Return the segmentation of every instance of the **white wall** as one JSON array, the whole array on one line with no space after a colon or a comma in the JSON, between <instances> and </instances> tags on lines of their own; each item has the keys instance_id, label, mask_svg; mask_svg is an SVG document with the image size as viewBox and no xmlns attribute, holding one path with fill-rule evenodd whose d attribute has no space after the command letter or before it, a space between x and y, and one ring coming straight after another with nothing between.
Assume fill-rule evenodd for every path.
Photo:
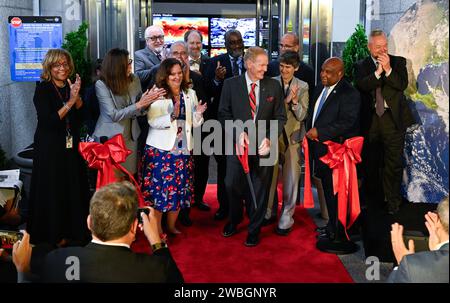
<instances>
[{"instance_id":1,"label":"white wall","mask_svg":"<svg viewBox=\"0 0 450 303\"><path fill-rule=\"evenodd\" d=\"M332 42L345 42L353 33L357 24L359 23L360 17L360 0L333 0L333 27Z\"/></svg>"}]
</instances>

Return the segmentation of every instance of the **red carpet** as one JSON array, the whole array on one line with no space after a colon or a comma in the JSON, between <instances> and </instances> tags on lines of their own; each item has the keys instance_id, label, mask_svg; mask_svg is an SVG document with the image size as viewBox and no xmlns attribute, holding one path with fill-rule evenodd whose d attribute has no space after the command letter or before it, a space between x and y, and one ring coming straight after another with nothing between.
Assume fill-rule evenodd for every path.
<instances>
[{"instance_id":1,"label":"red carpet","mask_svg":"<svg viewBox=\"0 0 450 303\"><path fill-rule=\"evenodd\" d=\"M225 221L214 221L213 216L218 206L216 198L216 185L209 184L205 196L205 202L212 206L213 210L206 213L195 208L191 210L191 218L194 223L191 227L178 226L183 233L174 237L169 237L169 246L172 254L183 275L186 282L190 283L245 282L268 283L293 283L297 282L306 283L346 283L354 282L337 256L320 252L315 247L316 240L314 231L316 226L304 208L298 207L295 214L295 224L291 233L286 237L276 235L273 231L275 224L262 228L259 246L248 248L243 245L247 235L246 220L239 227L239 233L229 238L224 238L221 234ZM148 246L141 240L132 247L136 251L148 251Z\"/></svg>"}]
</instances>

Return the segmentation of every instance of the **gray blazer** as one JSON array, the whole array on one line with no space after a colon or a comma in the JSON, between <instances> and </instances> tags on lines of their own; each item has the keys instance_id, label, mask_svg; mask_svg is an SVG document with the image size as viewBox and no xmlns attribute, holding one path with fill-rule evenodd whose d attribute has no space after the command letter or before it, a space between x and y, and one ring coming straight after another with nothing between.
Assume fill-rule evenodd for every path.
<instances>
[{"instance_id":1,"label":"gray blazer","mask_svg":"<svg viewBox=\"0 0 450 303\"><path fill-rule=\"evenodd\" d=\"M420 252L403 257L398 268L391 273L387 281L390 283L449 283L449 244L447 243L438 250Z\"/></svg>"},{"instance_id":2,"label":"gray blazer","mask_svg":"<svg viewBox=\"0 0 450 303\"><path fill-rule=\"evenodd\" d=\"M289 144L295 144L300 142L301 138L301 129L302 125L301 122L305 119L308 109L309 100L308 85L307 83L295 77L291 81L291 87L296 85L300 86L297 95L299 99L298 109L294 110L291 102L289 105L284 102L285 107L287 115L287 121L284 127L284 131L289 141ZM281 75L273 78L279 82L282 86ZM284 87L281 88L284 90Z\"/></svg>"},{"instance_id":3,"label":"gray blazer","mask_svg":"<svg viewBox=\"0 0 450 303\"><path fill-rule=\"evenodd\" d=\"M135 52L134 57L134 71L136 75L137 75L141 82L141 88L147 88L149 83L151 79L151 69L156 65L162 63L158 58L153 51L151 51L147 46L143 49L139 50Z\"/></svg>"},{"instance_id":4,"label":"gray blazer","mask_svg":"<svg viewBox=\"0 0 450 303\"><path fill-rule=\"evenodd\" d=\"M140 133L140 128L136 119L137 116L145 115L147 111L138 110L136 107L135 102L139 101L142 94L140 82L137 76L132 75L132 82L130 83L127 95L123 96L114 95L104 82L100 80L96 82L95 87L97 97L99 102L100 114L93 134L95 138L100 138L102 136L106 136L109 138L124 131L126 124L131 118L131 130L132 140L136 141ZM125 134L124 138L128 138Z\"/></svg>"}]
</instances>

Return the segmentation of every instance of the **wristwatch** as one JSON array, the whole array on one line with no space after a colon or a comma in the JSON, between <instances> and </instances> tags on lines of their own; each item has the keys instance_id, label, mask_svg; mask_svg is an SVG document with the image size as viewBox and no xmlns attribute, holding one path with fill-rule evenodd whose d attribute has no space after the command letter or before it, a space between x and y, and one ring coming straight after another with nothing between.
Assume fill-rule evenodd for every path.
<instances>
[{"instance_id":1,"label":"wristwatch","mask_svg":"<svg viewBox=\"0 0 450 303\"><path fill-rule=\"evenodd\" d=\"M156 243L152 245L151 246L153 252L157 251L158 250L163 248L167 248L167 244L163 242L159 242L161 243Z\"/></svg>"}]
</instances>

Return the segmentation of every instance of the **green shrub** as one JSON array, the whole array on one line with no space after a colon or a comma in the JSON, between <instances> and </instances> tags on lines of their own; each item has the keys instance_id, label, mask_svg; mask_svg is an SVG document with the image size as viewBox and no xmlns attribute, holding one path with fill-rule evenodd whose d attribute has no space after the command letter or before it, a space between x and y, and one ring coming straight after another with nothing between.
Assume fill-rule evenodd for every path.
<instances>
[{"instance_id":1,"label":"green shrub","mask_svg":"<svg viewBox=\"0 0 450 303\"><path fill-rule=\"evenodd\" d=\"M347 41L345 47L343 51L343 58L345 69L345 76L348 80L353 82L354 78L354 64L359 61L369 56L370 53L367 46L368 40L364 28L361 24L358 24L355 29L355 31Z\"/></svg>"}]
</instances>

